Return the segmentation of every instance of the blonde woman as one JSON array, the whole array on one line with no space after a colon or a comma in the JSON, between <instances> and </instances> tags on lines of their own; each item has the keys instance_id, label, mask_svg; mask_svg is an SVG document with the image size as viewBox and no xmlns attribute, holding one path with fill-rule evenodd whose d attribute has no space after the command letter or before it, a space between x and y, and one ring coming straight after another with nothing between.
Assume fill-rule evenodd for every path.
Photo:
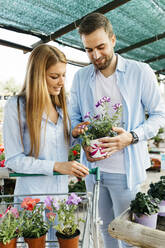
<instances>
[{"instance_id":1,"label":"blonde woman","mask_svg":"<svg viewBox=\"0 0 165 248\"><path fill-rule=\"evenodd\" d=\"M43 44L33 50L29 58L24 84L20 94L9 99L5 106L4 115L4 141L6 161L5 165L9 168L18 173L37 174L44 174L48 176L26 177L17 178L15 190L14 194L18 195L25 194L39 194L62 193L68 191L68 175L84 177L88 174L88 168L81 164L75 161L68 162L68 153L70 128L64 87L66 68L66 57L60 50L52 46ZM66 175L64 176L53 176L53 170Z\"/></svg>"}]
</instances>

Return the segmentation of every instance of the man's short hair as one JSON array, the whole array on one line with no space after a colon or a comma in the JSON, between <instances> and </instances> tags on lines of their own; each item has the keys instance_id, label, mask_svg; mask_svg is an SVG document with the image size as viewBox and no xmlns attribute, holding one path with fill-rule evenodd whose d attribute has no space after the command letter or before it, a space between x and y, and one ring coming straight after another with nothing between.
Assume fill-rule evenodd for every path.
<instances>
[{"instance_id":1,"label":"man's short hair","mask_svg":"<svg viewBox=\"0 0 165 248\"><path fill-rule=\"evenodd\" d=\"M111 38L114 33L113 34L113 30L112 25L107 17L100 13L92 13L83 18L82 22L81 22L79 27L79 31L80 37L83 34L87 35L90 34L98 29L103 28L110 38Z\"/></svg>"}]
</instances>

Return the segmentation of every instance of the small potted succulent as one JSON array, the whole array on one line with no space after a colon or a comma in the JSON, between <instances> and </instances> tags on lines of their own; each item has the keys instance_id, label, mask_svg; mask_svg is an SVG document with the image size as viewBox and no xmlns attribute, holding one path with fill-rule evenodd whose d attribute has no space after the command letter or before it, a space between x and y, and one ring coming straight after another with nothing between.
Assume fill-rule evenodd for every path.
<instances>
[{"instance_id":1,"label":"small potted succulent","mask_svg":"<svg viewBox=\"0 0 165 248\"><path fill-rule=\"evenodd\" d=\"M148 194L152 196L154 198L158 198L160 200L159 207L159 211L158 215L163 216L165 216L165 177L161 176L163 177L160 177L160 181L159 181L155 183L151 183L150 186L149 191L148 189Z\"/></svg>"},{"instance_id":2,"label":"small potted succulent","mask_svg":"<svg viewBox=\"0 0 165 248\"><path fill-rule=\"evenodd\" d=\"M131 201L130 208L131 213L132 213L135 220L137 222L140 224L148 226L152 228L156 228L157 220L157 216L159 209L158 204L159 200L155 198L154 200L150 195L140 192L139 191L136 195L135 199Z\"/></svg>"},{"instance_id":3,"label":"small potted succulent","mask_svg":"<svg viewBox=\"0 0 165 248\"><path fill-rule=\"evenodd\" d=\"M84 119L88 119L90 123L87 126L88 129L83 131L85 132L79 136L82 138L82 145L87 145L92 147L91 157L96 158L101 157L106 155L106 154L102 152L102 148L97 145L100 143L98 139L106 136L113 137L117 135L117 133L113 131L112 127L115 126L119 126L120 122L119 121L119 116L121 115L122 111L122 106L119 102L113 105L111 103L111 99L108 97L104 96L97 102L95 106L97 109L101 108L100 114L95 114L91 116L90 112L87 112L85 116L84 115ZM111 117L109 111L110 107L113 113Z\"/></svg>"}]
</instances>

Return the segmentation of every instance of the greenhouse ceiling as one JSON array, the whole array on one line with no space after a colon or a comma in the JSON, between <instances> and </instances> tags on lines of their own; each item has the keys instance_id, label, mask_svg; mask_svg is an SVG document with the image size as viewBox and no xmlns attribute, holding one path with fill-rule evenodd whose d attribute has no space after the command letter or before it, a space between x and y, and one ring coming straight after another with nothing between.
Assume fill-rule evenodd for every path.
<instances>
[{"instance_id":1,"label":"greenhouse ceiling","mask_svg":"<svg viewBox=\"0 0 165 248\"><path fill-rule=\"evenodd\" d=\"M20 33L32 35L37 38L37 42L28 46L20 42L16 43L0 37L0 44L3 45L12 47L26 51L31 51L36 45L44 42L55 41L61 44L83 50L83 46L77 31L79 24L84 16L92 12L99 12L105 14L111 21L117 38L117 42L115 50L118 53L123 55L124 57L146 62L158 73L165 74L165 0L83 0L85 1L79 0L0 0L0 28L6 29Z\"/></svg>"}]
</instances>

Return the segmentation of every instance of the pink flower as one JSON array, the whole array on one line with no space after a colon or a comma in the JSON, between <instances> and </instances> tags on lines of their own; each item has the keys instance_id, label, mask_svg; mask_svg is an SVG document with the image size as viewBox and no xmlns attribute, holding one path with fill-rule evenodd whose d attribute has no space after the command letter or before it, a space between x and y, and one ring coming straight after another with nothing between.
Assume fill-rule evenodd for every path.
<instances>
[{"instance_id":1,"label":"pink flower","mask_svg":"<svg viewBox=\"0 0 165 248\"><path fill-rule=\"evenodd\" d=\"M11 206L10 211L16 219L17 218L19 217L19 213L17 209L17 208L12 207Z\"/></svg>"}]
</instances>

